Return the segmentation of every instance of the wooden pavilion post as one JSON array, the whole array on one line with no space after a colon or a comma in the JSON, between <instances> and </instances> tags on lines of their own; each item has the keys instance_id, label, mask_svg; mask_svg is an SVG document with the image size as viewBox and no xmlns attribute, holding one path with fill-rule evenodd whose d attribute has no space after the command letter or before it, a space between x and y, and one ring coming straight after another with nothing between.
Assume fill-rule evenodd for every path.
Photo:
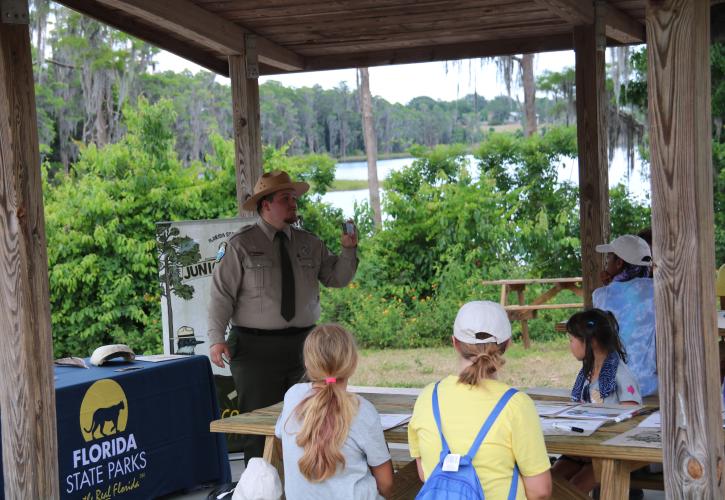
<instances>
[{"instance_id":1,"label":"wooden pavilion post","mask_svg":"<svg viewBox=\"0 0 725 500\"><path fill-rule=\"evenodd\" d=\"M652 210L658 371L663 443L665 488L669 498L725 498L725 486L722 482L723 446L714 285L714 229L711 153L711 97L709 50L709 0L648 0L646 19L649 69L648 88L651 152Z\"/></svg>"},{"instance_id":2,"label":"wooden pavilion post","mask_svg":"<svg viewBox=\"0 0 725 500\"><path fill-rule=\"evenodd\" d=\"M605 87L605 51L606 47L605 28L597 8L594 25L575 26L574 31L578 154L579 162L580 234L582 258L583 302L585 307L592 307L592 291L602 284L599 274L603 264L603 256L595 252L595 246L608 241L609 231L609 214L607 140L607 101Z\"/></svg>"},{"instance_id":3,"label":"wooden pavilion post","mask_svg":"<svg viewBox=\"0 0 725 500\"><path fill-rule=\"evenodd\" d=\"M28 24L28 1L0 0L0 240L0 346L0 407L2 411L2 450L5 499L41 498L50 499L59 498L55 404L47 258L31 52Z\"/></svg>"},{"instance_id":4,"label":"wooden pavilion post","mask_svg":"<svg viewBox=\"0 0 725 500\"><path fill-rule=\"evenodd\" d=\"M228 56L229 69L232 91L234 138L235 148L236 186L239 216L256 215L256 212L247 212L242 210L242 204L251 196L255 184L262 173L262 153L260 119L260 108L258 78L259 74L256 47L256 41L254 35L246 35L245 40L245 54Z\"/></svg>"}]
</instances>

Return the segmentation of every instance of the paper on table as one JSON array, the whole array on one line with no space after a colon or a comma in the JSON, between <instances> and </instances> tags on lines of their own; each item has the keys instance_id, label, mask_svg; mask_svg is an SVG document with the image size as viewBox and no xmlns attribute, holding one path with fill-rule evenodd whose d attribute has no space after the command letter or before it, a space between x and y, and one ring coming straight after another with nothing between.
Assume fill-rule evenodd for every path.
<instances>
[{"instance_id":1,"label":"paper on table","mask_svg":"<svg viewBox=\"0 0 725 500\"><path fill-rule=\"evenodd\" d=\"M637 427L650 428L654 428L661 429L661 415L658 410L645 418ZM722 411L723 428L725 428L725 411Z\"/></svg>"},{"instance_id":2,"label":"paper on table","mask_svg":"<svg viewBox=\"0 0 725 500\"><path fill-rule=\"evenodd\" d=\"M397 427L406 423L409 421L412 415L410 414L386 414L382 413L384 414L379 414L382 427L384 431Z\"/></svg>"},{"instance_id":3,"label":"paper on table","mask_svg":"<svg viewBox=\"0 0 725 500\"><path fill-rule=\"evenodd\" d=\"M660 428L644 427L637 426L608 440L603 442L604 445L637 447L658 448L662 448L662 440Z\"/></svg>"},{"instance_id":4,"label":"paper on table","mask_svg":"<svg viewBox=\"0 0 725 500\"><path fill-rule=\"evenodd\" d=\"M641 409L641 406L623 405L601 405L584 403L574 407L559 414L557 416L561 418L591 419L600 420L613 420L618 417L629 415Z\"/></svg>"},{"instance_id":5,"label":"paper on table","mask_svg":"<svg viewBox=\"0 0 725 500\"><path fill-rule=\"evenodd\" d=\"M661 428L661 415L659 411L656 411L649 415L643 420L638 425L638 427L656 428Z\"/></svg>"},{"instance_id":6,"label":"paper on table","mask_svg":"<svg viewBox=\"0 0 725 500\"><path fill-rule=\"evenodd\" d=\"M543 434L549 436L555 435L570 436L589 436L595 432L600 427L604 424L603 420L584 419L580 420L569 418L540 418ZM582 429L585 432L578 432L570 431L560 428L556 428L557 425L564 427L574 427Z\"/></svg>"},{"instance_id":7,"label":"paper on table","mask_svg":"<svg viewBox=\"0 0 725 500\"><path fill-rule=\"evenodd\" d=\"M561 402L545 401L535 401L537 412L540 417L549 416L554 416L577 405L576 403Z\"/></svg>"},{"instance_id":8,"label":"paper on table","mask_svg":"<svg viewBox=\"0 0 725 500\"><path fill-rule=\"evenodd\" d=\"M171 354L167 355L163 354L157 354L155 355L148 355L136 356L135 360L139 361L156 362L160 362L165 361L182 358L186 357L188 355L178 354Z\"/></svg>"}]
</instances>

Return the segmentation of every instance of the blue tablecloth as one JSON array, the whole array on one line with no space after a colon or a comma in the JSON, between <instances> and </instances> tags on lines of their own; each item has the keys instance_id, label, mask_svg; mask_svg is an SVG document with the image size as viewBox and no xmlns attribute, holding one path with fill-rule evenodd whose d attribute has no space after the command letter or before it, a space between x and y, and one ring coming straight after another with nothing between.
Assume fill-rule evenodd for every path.
<instances>
[{"instance_id":1,"label":"blue tablecloth","mask_svg":"<svg viewBox=\"0 0 725 500\"><path fill-rule=\"evenodd\" d=\"M229 482L231 478L224 435L209 432L209 422L220 417L208 358L201 356L189 356L184 358L156 363L137 361L129 363L111 361L107 366L88 368L55 367L55 374L60 497L71 499L147 499L204 484ZM0 497L4 496L2 477L0 473ZM139 368L131 371L117 371L127 367Z\"/></svg>"}]
</instances>

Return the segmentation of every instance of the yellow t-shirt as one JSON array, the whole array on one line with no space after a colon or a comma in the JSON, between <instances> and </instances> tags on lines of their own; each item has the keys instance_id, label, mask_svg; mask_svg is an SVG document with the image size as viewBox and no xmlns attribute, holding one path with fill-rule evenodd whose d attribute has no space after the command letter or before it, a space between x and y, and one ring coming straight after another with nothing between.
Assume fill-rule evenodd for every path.
<instances>
[{"instance_id":1,"label":"yellow t-shirt","mask_svg":"<svg viewBox=\"0 0 725 500\"><path fill-rule=\"evenodd\" d=\"M716 296L725 296L725 264L720 267L717 275L716 286Z\"/></svg>"},{"instance_id":2,"label":"yellow t-shirt","mask_svg":"<svg viewBox=\"0 0 725 500\"><path fill-rule=\"evenodd\" d=\"M512 397L497 418L474 458L473 462L486 497L493 500L507 498L509 491L515 460L522 476L535 476L548 470L550 466L539 419L533 402L526 393L519 392ZM467 452L486 419L500 398L510 388L506 384L493 380L487 380L475 387L458 383L458 376L448 376L439 383L438 394L443 432L452 452L463 455ZM425 478L429 477L439 460L442 446L432 410L433 383L422 391L416 402L408 430L410 453L413 458L421 457ZM523 482L519 479L517 499L526 499Z\"/></svg>"}]
</instances>

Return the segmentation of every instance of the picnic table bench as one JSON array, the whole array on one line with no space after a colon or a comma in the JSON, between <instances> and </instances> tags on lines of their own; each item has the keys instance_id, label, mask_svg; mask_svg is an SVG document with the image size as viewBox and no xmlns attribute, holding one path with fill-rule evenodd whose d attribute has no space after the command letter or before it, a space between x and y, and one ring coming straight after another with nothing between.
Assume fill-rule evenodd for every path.
<instances>
[{"instance_id":1,"label":"picnic table bench","mask_svg":"<svg viewBox=\"0 0 725 500\"><path fill-rule=\"evenodd\" d=\"M567 278L521 279L511 279L487 281L482 281L482 285L501 286L500 303L506 310L511 321L521 321L522 337L525 349L530 346L530 340L528 326L528 321L536 317L539 310L563 309L570 308L579 309L583 308L583 303L575 303L553 304L548 303L562 291L567 290L574 292L579 297L583 296L581 277ZM549 285L550 287L527 304L524 292L528 285ZM517 304L508 304L508 298L509 292L517 292Z\"/></svg>"}]
</instances>

